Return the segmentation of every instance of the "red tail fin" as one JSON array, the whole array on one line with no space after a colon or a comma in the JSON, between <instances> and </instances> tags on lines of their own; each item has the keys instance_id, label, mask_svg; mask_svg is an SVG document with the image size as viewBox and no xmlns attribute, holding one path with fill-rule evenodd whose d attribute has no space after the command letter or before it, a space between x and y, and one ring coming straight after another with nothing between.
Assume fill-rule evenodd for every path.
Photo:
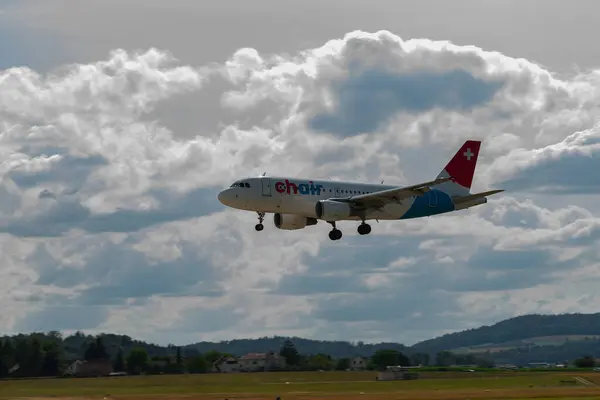
<instances>
[{"instance_id":1,"label":"red tail fin","mask_svg":"<svg viewBox=\"0 0 600 400\"><path fill-rule=\"evenodd\" d=\"M465 188L470 189L472 184L473 179L481 143L481 141L467 140L446 166L444 171L454 179L452 180Z\"/></svg>"}]
</instances>

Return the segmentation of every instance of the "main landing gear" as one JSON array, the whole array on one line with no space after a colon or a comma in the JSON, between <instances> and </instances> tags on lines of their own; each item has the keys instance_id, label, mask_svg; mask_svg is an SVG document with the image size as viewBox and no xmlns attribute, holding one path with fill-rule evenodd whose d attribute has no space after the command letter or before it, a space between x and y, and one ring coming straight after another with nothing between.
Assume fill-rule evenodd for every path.
<instances>
[{"instance_id":1,"label":"main landing gear","mask_svg":"<svg viewBox=\"0 0 600 400\"><path fill-rule=\"evenodd\" d=\"M328 221L333 227L333 228L329 233L329 238L332 240L338 240L342 238L342 234L341 230L337 229L336 224L334 221ZM371 231L371 226L363 221L358 227L357 230L360 236L361 235L368 235Z\"/></svg>"},{"instance_id":2,"label":"main landing gear","mask_svg":"<svg viewBox=\"0 0 600 400\"><path fill-rule=\"evenodd\" d=\"M259 223L255 225L255 230L257 231L261 231L264 229L263 220L264 222L265 212L257 212L259 220Z\"/></svg>"},{"instance_id":3,"label":"main landing gear","mask_svg":"<svg viewBox=\"0 0 600 400\"><path fill-rule=\"evenodd\" d=\"M357 231L359 234L360 235L366 235L370 233L371 231L371 226L363 221L361 224L361 225L358 226Z\"/></svg>"},{"instance_id":4,"label":"main landing gear","mask_svg":"<svg viewBox=\"0 0 600 400\"><path fill-rule=\"evenodd\" d=\"M333 229L329 232L329 238L332 240L338 240L342 238L342 234L341 230L338 229L337 230L335 221L327 221L332 225Z\"/></svg>"}]
</instances>

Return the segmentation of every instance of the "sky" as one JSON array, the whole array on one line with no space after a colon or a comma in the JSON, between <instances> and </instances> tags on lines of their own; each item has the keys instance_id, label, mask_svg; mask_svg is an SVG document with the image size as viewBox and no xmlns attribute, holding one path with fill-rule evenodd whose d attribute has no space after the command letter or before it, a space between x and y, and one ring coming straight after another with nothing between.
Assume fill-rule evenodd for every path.
<instances>
[{"instance_id":1,"label":"sky","mask_svg":"<svg viewBox=\"0 0 600 400\"><path fill-rule=\"evenodd\" d=\"M0 34L12 40L0 43L0 246L4 258L0 268L0 333L58 330L119 333L161 344L285 335L328 340L411 343L529 313L596 312L599 300L600 181L596 172L600 166L600 57L590 28L600 10L598 1L561 2L552 0L447 1L268 0L215 2L139 0L28 0L0 2ZM484 206L442 216L406 221L379 221L369 236L357 236L355 221L337 224L345 232L342 241L330 241L326 222L297 231L279 231L268 214L263 232L255 233L256 214L224 208L216 199L217 192L241 177L271 174L406 184L432 180L466 139L483 140L472 191L507 189Z\"/></svg>"}]
</instances>

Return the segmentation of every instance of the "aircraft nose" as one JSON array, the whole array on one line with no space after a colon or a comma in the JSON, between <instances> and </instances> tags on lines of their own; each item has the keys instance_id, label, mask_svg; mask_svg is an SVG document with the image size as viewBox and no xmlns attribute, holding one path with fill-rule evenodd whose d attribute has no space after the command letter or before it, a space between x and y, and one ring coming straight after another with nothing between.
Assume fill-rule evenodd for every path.
<instances>
[{"instance_id":1,"label":"aircraft nose","mask_svg":"<svg viewBox=\"0 0 600 400\"><path fill-rule=\"evenodd\" d=\"M231 190L229 189L228 189L221 191L217 196L219 201L223 204L228 206L231 204L232 194Z\"/></svg>"},{"instance_id":2,"label":"aircraft nose","mask_svg":"<svg viewBox=\"0 0 600 400\"><path fill-rule=\"evenodd\" d=\"M217 197L220 202L225 205L226 205L226 198L225 191L220 191Z\"/></svg>"}]
</instances>

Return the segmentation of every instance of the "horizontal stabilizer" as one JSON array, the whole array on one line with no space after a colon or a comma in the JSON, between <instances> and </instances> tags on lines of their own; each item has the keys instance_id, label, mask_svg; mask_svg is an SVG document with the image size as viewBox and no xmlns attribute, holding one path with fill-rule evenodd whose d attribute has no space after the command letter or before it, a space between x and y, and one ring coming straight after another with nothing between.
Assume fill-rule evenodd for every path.
<instances>
[{"instance_id":1,"label":"horizontal stabilizer","mask_svg":"<svg viewBox=\"0 0 600 400\"><path fill-rule=\"evenodd\" d=\"M481 198L484 198L504 191L503 189L499 189L497 190L493 190L485 192L482 192L464 196L457 196L453 197L453 200L454 204L459 204L467 202Z\"/></svg>"}]
</instances>

